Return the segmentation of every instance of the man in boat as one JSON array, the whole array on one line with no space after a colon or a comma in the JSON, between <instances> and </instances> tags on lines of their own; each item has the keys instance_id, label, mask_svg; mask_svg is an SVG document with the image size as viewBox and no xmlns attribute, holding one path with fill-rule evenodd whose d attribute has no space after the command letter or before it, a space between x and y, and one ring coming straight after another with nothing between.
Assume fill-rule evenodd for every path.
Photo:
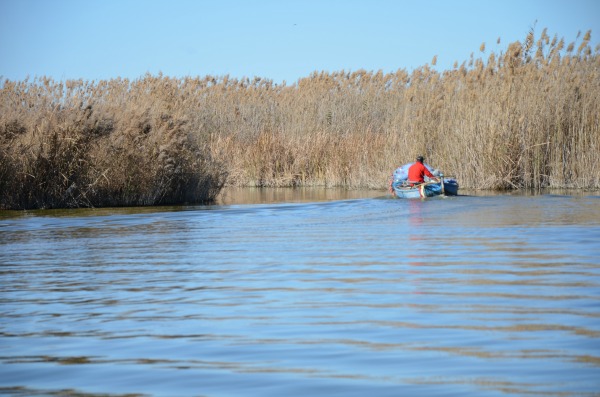
<instances>
[{"instance_id":1,"label":"man in boat","mask_svg":"<svg viewBox=\"0 0 600 397\"><path fill-rule=\"evenodd\" d=\"M424 177L426 176L436 181L437 183L437 180L431 172L423 165L424 158L420 155L416 157L416 161L413 165L409 167L408 174L408 180L412 187L416 184L420 184L425 182Z\"/></svg>"}]
</instances>

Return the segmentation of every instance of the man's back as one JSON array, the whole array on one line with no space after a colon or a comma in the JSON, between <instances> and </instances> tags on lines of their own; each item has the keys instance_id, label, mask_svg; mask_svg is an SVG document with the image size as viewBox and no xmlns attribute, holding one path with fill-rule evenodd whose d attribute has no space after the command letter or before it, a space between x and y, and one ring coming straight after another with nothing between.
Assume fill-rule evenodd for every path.
<instances>
[{"instance_id":1,"label":"man's back","mask_svg":"<svg viewBox=\"0 0 600 397\"><path fill-rule=\"evenodd\" d=\"M429 177L434 177L421 162L416 162L408 169L408 181L413 183L416 182L420 183L424 182L424 175L427 175Z\"/></svg>"}]
</instances>

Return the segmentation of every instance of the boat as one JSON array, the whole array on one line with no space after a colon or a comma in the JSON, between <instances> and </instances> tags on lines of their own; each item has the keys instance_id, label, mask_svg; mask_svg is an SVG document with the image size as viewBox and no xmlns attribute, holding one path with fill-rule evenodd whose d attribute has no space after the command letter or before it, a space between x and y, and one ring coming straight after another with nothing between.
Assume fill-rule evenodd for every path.
<instances>
[{"instance_id":1,"label":"boat","mask_svg":"<svg viewBox=\"0 0 600 397\"><path fill-rule=\"evenodd\" d=\"M390 180L390 193L397 198L420 198L433 197L442 195L447 196L457 196L459 187L458 183L454 178L446 177L441 173L428 165L424 164L435 177L438 180L428 179L423 183L411 183L408 179L408 169L413 163L408 163L396 169Z\"/></svg>"},{"instance_id":2,"label":"boat","mask_svg":"<svg viewBox=\"0 0 600 397\"><path fill-rule=\"evenodd\" d=\"M419 198L432 197L441 195L450 196L454 196L458 195L458 184L455 179L441 177L439 182L430 181L412 186L407 181L403 184L392 183L391 186L393 195L399 198Z\"/></svg>"}]
</instances>

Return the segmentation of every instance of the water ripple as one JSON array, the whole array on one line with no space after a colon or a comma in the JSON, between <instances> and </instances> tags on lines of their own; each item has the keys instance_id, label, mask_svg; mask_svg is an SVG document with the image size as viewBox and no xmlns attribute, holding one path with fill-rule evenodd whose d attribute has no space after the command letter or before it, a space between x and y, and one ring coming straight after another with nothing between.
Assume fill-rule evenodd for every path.
<instances>
[{"instance_id":1,"label":"water ripple","mask_svg":"<svg viewBox=\"0 0 600 397\"><path fill-rule=\"evenodd\" d=\"M514 196L467 197L420 201L357 199L323 202L195 207L37 212L18 216L0 215L0 395L129 395L291 396L320 395L508 395L595 396L600 388L600 265L600 208L597 196Z\"/></svg>"}]
</instances>

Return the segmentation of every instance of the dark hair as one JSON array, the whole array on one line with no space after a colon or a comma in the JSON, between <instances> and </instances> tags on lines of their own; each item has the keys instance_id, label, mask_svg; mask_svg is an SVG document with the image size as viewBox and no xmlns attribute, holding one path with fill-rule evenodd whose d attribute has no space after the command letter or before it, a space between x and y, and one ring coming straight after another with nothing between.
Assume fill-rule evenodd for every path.
<instances>
[{"instance_id":1,"label":"dark hair","mask_svg":"<svg viewBox=\"0 0 600 397\"><path fill-rule=\"evenodd\" d=\"M419 162L423 162L424 159L423 156L419 155L420 156L417 156L416 160Z\"/></svg>"}]
</instances>

